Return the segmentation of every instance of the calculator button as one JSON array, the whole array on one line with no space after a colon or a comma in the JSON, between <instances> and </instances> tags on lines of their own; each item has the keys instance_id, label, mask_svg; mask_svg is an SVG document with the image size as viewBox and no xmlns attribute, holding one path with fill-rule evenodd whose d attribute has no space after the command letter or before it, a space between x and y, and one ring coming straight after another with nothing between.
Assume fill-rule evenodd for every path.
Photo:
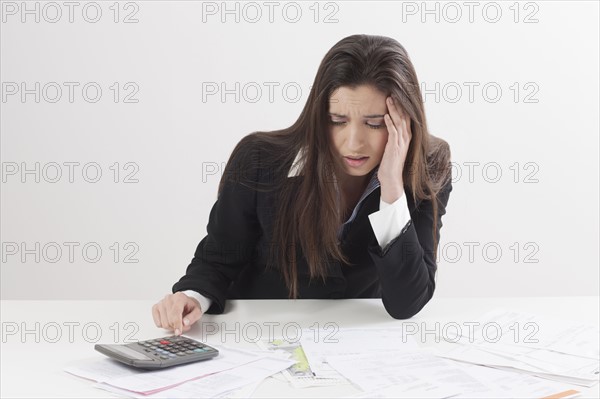
<instances>
[{"instance_id":1,"label":"calculator button","mask_svg":"<svg viewBox=\"0 0 600 399\"><path fill-rule=\"evenodd\" d=\"M183 352L179 352L175 354L178 356L183 356L187 355Z\"/></svg>"},{"instance_id":2,"label":"calculator button","mask_svg":"<svg viewBox=\"0 0 600 399\"><path fill-rule=\"evenodd\" d=\"M165 360L170 358L168 357L170 356L168 356L162 355L164 356L160 356L160 358Z\"/></svg>"},{"instance_id":3,"label":"calculator button","mask_svg":"<svg viewBox=\"0 0 600 399\"><path fill-rule=\"evenodd\" d=\"M194 349L192 352L199 353L201 353L205 351L206 350L199 348Z\"/></svg>"},{"instance_id":4,"label":"calculator button","mask_svg":"<svg viewBox=\"0 0 600 399\"><path fill-rule=\"evenodd\" d=\"M194 354L195 352L191 350L188 350L184 353L189 354Z\"/></svg>"},{"instance_id":5,"label":"calculator button","mask_svg":"<svg viewBox=\"0 0 600 399\"><path fill-rule=\"evenodd\" d=\"M165 345L170 344L170 341L165 340L161 340L160 343L160 344Z\"/></svg>"}]
</instances>

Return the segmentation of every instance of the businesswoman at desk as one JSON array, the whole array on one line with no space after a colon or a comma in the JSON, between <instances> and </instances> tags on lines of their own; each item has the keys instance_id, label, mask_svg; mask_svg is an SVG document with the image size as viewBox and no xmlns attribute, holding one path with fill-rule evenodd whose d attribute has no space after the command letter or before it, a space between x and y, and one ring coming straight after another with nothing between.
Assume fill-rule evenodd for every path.
<instances>
[{"instance_id":1,"label":"businesswoman at desk","mask_svg":"<svg viewBox=\"0 0 600 399\"><path fill-rule=\"evenodd\" d=\"M173 292L152 307L155 324L180 334L187 331L204 313L222 314L227 299L306 299L381 298L384 307L394 319L410 318L421 310L434 293L437 264L436 256L442 223L451 190L450 151L447 142L428 133L421 92L414 68L403 46L393 39L380 36L354 35L342 39L327 52L319 67L307 101L297 121L290 128L269 132L255 132L242 138L232 152L219 183L217 199L210 212L206 235L199 244L185 274L172 288Z\"/></svg>"}]
</instances>

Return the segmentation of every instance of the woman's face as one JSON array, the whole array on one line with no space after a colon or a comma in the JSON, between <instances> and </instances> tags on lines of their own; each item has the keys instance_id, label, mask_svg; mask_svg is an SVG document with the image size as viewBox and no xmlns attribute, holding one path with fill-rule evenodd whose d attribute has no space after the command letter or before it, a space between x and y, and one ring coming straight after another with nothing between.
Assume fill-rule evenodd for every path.
<instances>
[{"instance_id":1,"label":"woman's face","mask_svg":"<svg viewBox=\"0 0 600 399\"><path fill-rule=\"evenodd\" d=\"M337 154L342 160L346 174L352 176L365 176L375 168L381 161L388 138L388 131L383 117L388 112L386 104L386 96L372 86L362 84L354 89L343 86L334 91L329 100L329 110L330 132Z\"/></svg>"}]
</instances>

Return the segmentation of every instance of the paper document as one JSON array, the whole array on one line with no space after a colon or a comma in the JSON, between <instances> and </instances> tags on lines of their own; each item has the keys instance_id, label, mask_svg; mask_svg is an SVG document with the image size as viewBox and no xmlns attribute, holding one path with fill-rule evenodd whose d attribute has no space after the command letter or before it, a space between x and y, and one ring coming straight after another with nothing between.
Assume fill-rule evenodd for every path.
<instances>
[{"instance_id":1,"label":"paper document","mask_svg":"<svg viewBox=\"0 0 600 399\"><path fill-rule=\"evenodd\" d=\"M461 329L462 334L460 343L487 343L491 342L508 345L550 350L556 352L600 360L600 348L598 344L598 338L600 334L600 330L596 327L564 320L541 317L528 313L518 312L502 309L497 309L483 315L475 321L472 331L468 328Z\"/></svg>"},{"instance_id":2,"label":"paper document","mask_svg":"<svg viewBox=\"0 0 600 399\"><path fill-rule=\"evenodd\" d=\"M423 349L415 352L399 351L393 351L355 355L328 356L327 360L330 365L368 394L377 391L381 394L387 390L388 393L401 394L405 396L429 393L438 392L439 397L453 396L462 392L477 390L486 390L488 387L472 377L462 369L455 366L451 361L436 356L431 352Z\"/></svg>"},{"instance_id":3,"label":"paper document","mask_svg":"<svg viewBox=\"0 0 600 399\"><path fill-rule=\"evenodd\" d=\"M512 371L508 371L465 363L456 362L455 365L461 368L471 376L486 384L489 389L482 391L472 391L459 394L454 398L470 398L474 399L483 398L549 398L547 397L566 399L578 396L580 393L573 384L566 384Z\"/></svg>"},{"instance_id":4,"label":"paper document","mask_svg":"<svg viewBox=\"0 0 600 399\"><path fill-rule=\"evenodd\" d=\"M332 333L332 331L316 330L307 330L303 332L300 342L312 370L318 378L339 378L339 373L327 364L326 356L358 354L362 354L374 352L407 351L417 349L418 345L412 336L406 336L400 328L355 328L351 329L339 329Z\"/></svg>"},{"instance_id":5,"label":"paper document","mask_svg":"<svg viewBox=\"0 0 600 399\"><path fill-rule=\"evenodd\" d=\"M302 347L299 342L289 342L283 339L276 339L271 341L267 340L258 341L259 346L274 353L284 353L295 362L292 366L282 372L288 382L297 388L302 388L314 386L320 386L343 385L349 383L347 379L342 376L336 375L328 377L320 377L315 374L311 368Z\"/></svg>"},{"instance_id":6,"label":"paper document","mask_svg":"<svg viewBox=\"0 0 600 399\"><path fill-rule=\"evenodd\" d=\"M462 334L457 339L458 343L448 350L439 355L446 358L518 372L558 381L589 387L598 383L600 361L598 339L599 333L597 328L580 324L574 324L567 321L536 317L535 315L499 309L484 315L475 322L476 328L462 330Z\"/></svg>"},{"instance_id":7,"label":"paper document","mask_svg":"<svg viewBox=\"0 0 600 399\"><path fill-rule=\"evenodd\" d=\"M146 395L170 388L191 380L227 370L252 362L264 357L248 351L218 346L219 356L212 359L155 371L138 370L121 364L115 360L103 357L94 362L88 361L80 365L67 367L65 371L78 376L107 384L117 388Z\"/></svg>"},{"instance_id":8,"label":"paper document","mask_svg":"<svg viewBox=\"0 0 600 399\"><path fill-rule=\"evenodd\" d=\"M263 358L228 370L208 375L202 378L192 380L167 390L162 390L150 395L146 395L118 388L106 383L100 383L95 386L107 391L137 398L164 398L168 399L197 398L212 398L220 396L226 396L226 394L249 384L257 384L266 378L287 368L294 363L293 361L276 358Z\"/></svg>"}]
</instances>

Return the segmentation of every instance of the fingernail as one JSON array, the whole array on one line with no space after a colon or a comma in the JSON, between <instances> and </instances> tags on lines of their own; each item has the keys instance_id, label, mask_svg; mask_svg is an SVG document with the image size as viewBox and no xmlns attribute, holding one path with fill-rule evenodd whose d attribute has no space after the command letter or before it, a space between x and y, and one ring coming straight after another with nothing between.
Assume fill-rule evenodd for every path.
<instances>
[{"instance_id":1,"label":"fingernail","mask_svg":"<svg viewBox=\"0 0 600 399\"><path fill-rule=\"evenodd\" d=\"M175 329L175 335L180 335L180 333L179 329Z\"/></svg>"},{"instance_id":2,"label":"fingernail","mask_svg":"<svg viewBox=\"0 0 600 399\"><path fill-rule=\"evenodd\" d=\"M187 318L183 320L184 325L187 325L185 326L189 325L189 318L188 320Z\"/></svg>"}]
</instances>

